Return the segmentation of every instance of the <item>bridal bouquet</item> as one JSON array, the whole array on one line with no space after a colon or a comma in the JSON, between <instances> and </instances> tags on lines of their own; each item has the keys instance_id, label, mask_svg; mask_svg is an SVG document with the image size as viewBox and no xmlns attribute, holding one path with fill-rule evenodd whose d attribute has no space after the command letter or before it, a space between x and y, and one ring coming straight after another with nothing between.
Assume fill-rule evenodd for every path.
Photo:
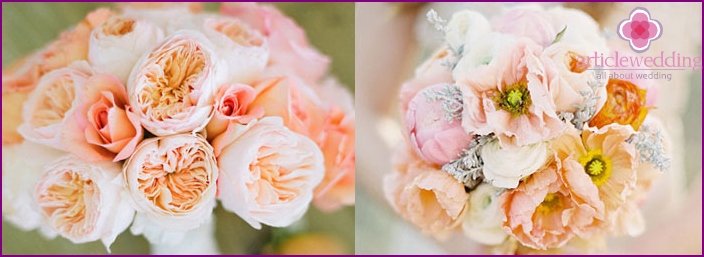
<instances>
[{"instance_id":1,"label":"bridal bouquet","mask_svg":"<svg viewBox=\"0 0 704 257\"><path fill-rule=\"evenodd\" d=\"M401 119L405 130L405 140L395 151L392 174L386 176L384 182L386 198L398 214L428 234L442 240L460 229L469 239L491 246L489 250L496 253L525 253L546 250L586 252L602 248L605 236L638 235L644 231L644 219L639 207L660 171L668 169L671 161L667 158L668 146L661 124L647 113L656 105L657 89L653 81L609 79L587 58L595 53L607 53L608 47L594 20L581 11L559 7L546 10L530 6L511 9L490 22L481 14L467 10L456 12L447 23L431 9L427 18L444 36L445 44L416 70L415 77L404 84L400 92Z\"/></svg>"},{"instance_id":2,"label":"bridal bouquet","mask_svg":"<svg viewBox=\"0 0 704 257\"><path fill-rule=\"evenodd\" d=\"M209 221L217 202L258 230L262 225L285 227L300 219L312 203L321 210L330 211L353 204L355 175L354 114L351 95L334 79L327 75L330 60L310 45L303 30L273 6L254 4L223 4L219 14L202 12L199 5L124 4L119 13L105 8L95 10L56 40L3 72L3 161L2 174L3 218L26 230L39 229L47 236L59 235L77 243L101 240L108 248L127 227L135 235L143 234L152 244L179 244L188 233Z\"/></svg>"}]
</instances>

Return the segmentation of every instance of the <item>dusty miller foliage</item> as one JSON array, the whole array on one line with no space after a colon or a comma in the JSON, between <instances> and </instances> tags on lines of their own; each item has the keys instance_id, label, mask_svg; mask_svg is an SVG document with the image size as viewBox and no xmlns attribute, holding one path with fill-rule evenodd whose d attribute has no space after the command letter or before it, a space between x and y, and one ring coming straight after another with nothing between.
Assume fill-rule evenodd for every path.
<instances>
[{"instance_id":1,"label":"dusty miller foliage","mask_svg":"<svg viewBox=\"0 0 704 257\"><path fill-rule=\"evenodd\" d=\"M441 107L446 119L450 124L456 120L461 122L461 116L463 108L462 94L459 88L456 85L446 84L436 90L432 91L425 91L424 94L428 102L434 102L441 101L442 105Z\"/></svg>"},{"instance_id":2,"label":"dusty miller foliage","mask_svg":"<svg viewBox=\"0 0 704 257\"><path fill-rule=\"evenodd\" d=\"M639 154L639 159L641 163L649 162L654 165L655 168L665 171L669 169L671 165L671 159L666 156L665 150L663 145L664 137L661 130L652 128L647 125L642 125L637 133L628 138L626 141L634 146L637 150Z\"/></svg>"},{"instance_id":3,"label":"dusty miller foliage","mask_svg":"<svg viewBox=\"0 0 704 257\"><path fill-rule=\"evenodd\" d=\"M481 148L493 139L493 134L483 136L478 136L471 140L469 147L460 154L459 158L447 164L443 165L441 169L456 178L459 182L463 183L467 191L470 191L482 183L484 178L482 170L483 170L483 161L480 155Z\"/></svg>"}]
</instances>

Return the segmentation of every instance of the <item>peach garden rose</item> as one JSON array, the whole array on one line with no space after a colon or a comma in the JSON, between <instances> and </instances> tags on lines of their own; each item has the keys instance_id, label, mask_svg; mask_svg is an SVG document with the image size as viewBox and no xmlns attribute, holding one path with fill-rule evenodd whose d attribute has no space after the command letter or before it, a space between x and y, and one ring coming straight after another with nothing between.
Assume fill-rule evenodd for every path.
<instances>
[{"instance_id":1,"label":"peach garden rose","mask_svg":"<svg viewBox=\"0 0 704 257\"><path fill-rule=\"evenodd\" d=\"M220 61L213 50L213 46L202 33L194 31L183 31L170 36L138 61L129 78L127 84L130 105L139 116L141 124L144 128L157 136L161 136L186 132L197 132L203 129L210 119L213 108L213 98L220 83L224 81L224 74L220 72L225 64Z\"/></svg>"},{"instance_id":2,"label":"peach garden rose","mask_svg":"<svg viewBox=\"0 0 704 257\"><path fill-rule=\"evenodd\" d=\"M282 119L277 117L266 117L250 124L232 126L213 141L214 149L221 175L218 181L219 198L225 210L232 211L256 229L260 229L262 224L277 227L285 227L300 219L305 213L313 198L313 190L322 180L325 170L323 156L317 145L309 138L291 131L283 125Z\"/></svg>"},{"instance_id":3,"label":"peach garden rose","mask_svg":"<svg viewBox=\"0 0 704 257\"><path fill-rule=\"evenodd\" d=\"M43 76L35 89L24 104L22 114L23 123L18 128L19 133L27 140L45 145L62 150L66 149L62 140L62 132L64 125L68 122L73 122L68 119L75 110L77 99L77 88L81 87L93 73L88 63L83 61L73 63L68 67L55 70Z\"/></svg>"},{"instance_id":4,"label":"peach garden rose","mask_svg":"<svg viewBox=\"0 0 704 257\"><path fill-rule=\"evenodd\" d=\"M100 73L109 73L115 75L121 83L126 83L132 69L141 56L146 52L150 51L152 47L164 39L164 32L154 24L147 20L121 15L117 15L111 17L91 31L90 36L88 54L88 60L96 71Z\"/></svg>"},{"instance_id":5,"label":"peach garden rose","mask_svg":"<svg viewBox=\"0 0 704 257\"><path fill-rule=\"evenodd\" d=\"M108 249L118 235L130 225L134 214L134 210L123 196L124 189L120 182L122 175L119 164L111 162L86 162L73 155L66 155L46 165L44 174L40 177L36 186L35 198L42 214L50 226L61 235L75 243L80 243L100 240Z\"/></svg>"},{"instance_id":6,"label":"peach garden rose","mask_svg":"<svg viewBox=\"0 0 704 257\"><path fill-rule=\"evenodd\" d=\"M237 83L233 84L222 85L215 96L214 113L212 118L205 128L210 141L225 131L231 123L246 124L253 120L262 117L265 111L261 106L249 108L255 97L256 93L252 86Z\"/></svg>"},{"instance_id":7,"label":"peach garden rose","mask_svg":"<svg viewBox=\"0 0 704 257\"><path fill-rule=\"evenodd\" d=\"M212 148L208 142L199 135L185 134L178 134L170 136L149 138L140 143L133 154L126 162L123 169L126 186L137 211L140 219L144 218L155 227L165 230L182 232L197 228L212 214L212 210L215 206L216 184L219 177L219 171ZM149 238L154 238L155 231L145 231L145 235Z\"/></svg>"},{"instance_id":8,"label":"peach garden rose","mask_svg":"<svg viewBox=\"0 0 704 257\"><path fill-rule=\"evenodd\" d=\"M265 38L258 32L245 23L236 19L228 17L205 17L203 23L203 32L214 44L217 55L226 61L228 65L227 76L227 82L251 83L257 77L261 76L270 58L270 52L268 44Z\"/></svg>"}]
</instances>

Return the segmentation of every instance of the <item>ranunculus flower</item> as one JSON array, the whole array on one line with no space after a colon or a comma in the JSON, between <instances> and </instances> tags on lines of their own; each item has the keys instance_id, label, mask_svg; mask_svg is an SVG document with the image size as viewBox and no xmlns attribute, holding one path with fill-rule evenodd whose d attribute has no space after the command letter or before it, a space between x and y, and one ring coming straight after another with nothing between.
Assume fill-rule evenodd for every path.
<instances>
[{"instance_id":1,"label":"ranunculus flower","mask_svg":"<svg viewBox=\"0 0 704 257\"><path fill-rule=\"evenodd\" d=\"M330 62L329 58L322 54L310 45L304 32L293 20L282 13L274 7L269 5L252 3L224 3L221 7L220 12L225 15L232 16L241 20L247 23L253 28L259 31L266 38L271 52L270 59L270 70L275 72L269 75L280 76L288 76L295 75L300 77L307 83L314 83L321 79L323 75L327 72Z\"/></svg>"},{"instance_id":2,"label":"ranunculus flower","mask_svg":"<svg viewBox=\"0 0 704 257\"><path fill-rule=\"evenodd\" d=\"M500 189L487 184L483 183L472 190L469 194L469 199L468 210L465 219L462 224L462 230L467 237L482 244L495 245L501 244L508 236L506 232L502 230L502 225L505 218L501 210L500 205L498 200Z\"/></svg>"},{"instance_id":3,"label":"ranunculus flower","mask_svg":"<svg viewBox=\"0 0 704 257\"><path fill-rule=\"evenodd\" d=\"M286 128L279 117L266 117L261 120L244 125L234 125L212 142L222 175L218 183L219 198L225 209L233 212L258 230L262 227L260 223L277 227L285 227L300 219L306 212L313 197L313 191L323 178L325 170L322 154L316 143L304 136L293 132Z\"/></svg>"},{"instance_id":4,"label":"ranunculus flower","mask_svg":"<svg viewBox=\"0 0 704 257\"><path fill-rule=\"evenodd\" d=\"M473 43L473 47L462 58L453 71L453 75L463 94L463 103L462 124L467 132L479 135L486 135L493 133L497 136L502 147L528 145L552 139L562 131L564 125L558 118L548 90L548 80L545 74L544 65L540 62L539 55L542 49L530 40L509 35L490 33Z\"/></svg>"},{"instance_id":5,"label":"ranunculus flower","mask_svg":"<svg viewBox=\"0 0 704 257\"><path fill-rule=\"evenodd\" d=\"M261 75L269 60L269 50L267 42L259 32L252 29L246 24L238 20L227 17L211 17L205 19L203 23L203 33L212 41L215 46L217 55L227 63L227 82L250 83L254 79Z\"/></svg>"},{"instance_id":6,"label":"ranunculus flower","mask_svg":"<svg viewBox=\"0 0 704 257\"><path fill-rule=\"evenodd\" d=\"M582 45L572 45L560 42L551 45L545 49L541 57L543 58L547 76L549 80L548 85L550 93L555 104L557 112L572 112L576 111L575 105L582 106L585 104L585 98L579 92L585 90L591 91L590 83L601 83L606 84L607 78L596 79L595 70L587 70L593 67L589 60L589 56L594 53ZM597 110L601 108L606 100L606 87L598 87L595 95L598 96L595 107Z\"/></svg>"},{"instance_id":7,"label":"ranunculus flower","mask_svg":"<svg viewBox=\"0 0 704 257\"><path fill-rule=\"evenodd\" d=\"M142 57L133 70L128 80L127 86L130 102L134 112L140 116L140 122L145 129L158 136L162 136L186 132L197 132L203 129L209 121L213 106L213 98L220 83L223 79L222 72L217 72L223 65L212 50L213 48L209 40L199 32L193 31L182 31L169 37L147 54Z\"/></svg>"},{"instance_id":8,"label":"ranunculus flower","mask_svg":"<svg viewBox=\"0 0 704 257\"><path fill-rule=\"evenodd\" d=\"M90 36L90 40L88 54L88 60L94 69L99 73L109 73L115 75L121 83L126 83L132 69L143 54L151 50L153 46L160 42L164 37L164 32L159 28L147 20L126 16L112 16L93 30Z\"/></svg>"},{"instance_id":9,"label":"ranunculus flower","mask_svg":"<svg viewBox=\"0 0 704 257\"><path fill-rule=\"evenodd\" d=\"M393 173L386 175L383 182L384 192L387 200L399 215L421 229L423 233L432 235L440 239L446 238L463 220L467 209L468 194L464 191L464 185L447 173L441 170L437 166L426 163L416 156L408 145L402 143L396 148L395 155L392 160L394 167Z\"/></svg>"},{"instance_id":10,"label":"ranunculus flower","mask_svg":"<svg viewBox=\"0 0 704 257\"><path fill-rule=\"evenodd\" d=\"M76 100L73 112L68 115L62 129L62 141L66 150L89 161L106 160L120 161L129 157L143 136L143 130L140 124L138 116L130 111L130 107L127 104L127 93L122 83L115 76L108 74L101 74L90 77L83 85L76 88Z\"/></svg>"},{"instance_id":11,"label":"ranunculus flower","mask_svg":"<svg viewBox=\"0 0 704 257\"><path fill-rule=\"evenodd\" d=\"M458 158L463 150L468 148L473 135L467 134L463 128L460 115L461 112L449 113L452 110L446 110L444 106L453 106L459 108L463 108L460 101L462 97L459 91L451 85L445 84L437 84L420 91L416 95L409 103L405 121L406 128L411 145L421 159L431 163L442 165ZM456 91L456 95L452 94Z\"/></svg>"},{"instance_id":12,"label":"ranunculus flower","mask_svg":"<svg viewBox=\"0 0 704 257\"><path fill-rule=\"evenodd\" d=\"M210 141L226 130L230 123L235 122L241 124L246 124L255 119L259 118L265 113L261 106L250 108L250 105L254 99L256 93L254 89L248 85L235 83L221 86L215 97L214 113L212 118L206 127L207 136Z\"/></svg>"},{"instance_id":13,"label":"ranunculus flower","mask_svg":"<svg viewBox=\"0 0 704 257\"><path fill-rule=\"evenodd\" d=\"M315 140L323 154L325 166L325 175L321 183L315 188L313 204L319 209L326 211L334 211L346 205L354 205L355 200L355 117L352 94L336 80L331 78L324 81L324 83L316 87L318 94L323 101L323 107L327 110L322 135Z\"/></svg>"},{"instance_id":14,"label":"ranunculus flower","mask_svg":"<svg viewBox=\"0 0 704 257\"><path fill-rule=\"evenodd\" d=\"M515 35L521 37L528 37L540 46L545 47L549 45L554 41L559 30L556 29L551 22L550 17L540 8L530 8L533 7L537 7L534 4L530 6L523 6L511 9L495 20L493 22L493 27L496 32Z\"/></svg>"},{"instance_id":15,"label":"ranunculus flower","mask_svg":"<svg viewBox=\"0 0 704 257\"><path fill-rule=\"evenodd\" d=\"M40 177L36 187L35 198L43 215L51 227L64 237L68 238L72 243L80 243L101 240L108 250L118 235L132 223L134 210L123 196L124 188L121 183L122 175L119 163L108 162L87 162L74 155L66 155L45 166L45 173Z\"/></svg>"},{"instance_id":16,"label":"ranunculus flower","mask_svg":"<svg viewBox=\"0 0 704 257\"><path fill-rule=\"evenodd\" d=\"M9 145L3 145L2 150L2 210L3 220L8 221L20 228L24 230L32 230L38 228L42 228L42 232L49 232L44 234L53 237L56 233L48 227L34 198L34 188L38 179L44 171L44 165L54 161L66 153L49 147L28 141L24 141L20 143Z\"/></svg>"},{"instance_id":17,"label":"ranunculus flower","mask_svg":"<svg viewBox=\"0 0 704 257\"><path fill-rule=\"evenodd\" d=\"M549 159L549 155L548 144L544 142L535 143L535 144L518 147L502 147L496 139L488 143L481 148L481 156L484 164L483 171L486 181L496 187L507 188L515 188L521 179L532 174L544 166Z\"/></svg>"},{"instance_id":18,"label":"ranunculus flower","mask_svg":"<svg viewBox=\"0 0 704 257\"><path fill-rule=\"evenodd\" d=\"M285 125L293 131L304 135L313 138L317 137L321 133L325 114L320 100L312 89L305 85L304 82L296 77L278 77L259 82L254 85L257 95L255 99L251 104L252 108L263 107L265 116L277 116L282 118Z\"/></svg>"},{"instance_id":19,"label":"ranunculus flower","mask_svg":"<svg viewBox=\"0 0 704 257\"><path fill-rule=\"evenodd\" d=\"M601 128L610 124L616 123L624 125L630 125L633 129L638 130L645 118L648 112L646 105L646 90L641 89L633 83L623 80L611 78L606 86L607 96L606 102L596 115L590 120L589 125Z\"/></svg>"},{"instance_id":20,"label":"ranunculus flower","mask_svg":"<svg viewBox=\"0 0 704 257\"><path fill-rule=\"evenodd\" d=\"M29 99L24 104L22 114L23 122L18 129L19 133L27 140L53 147L62 150L66 150L62 140L63 127L66 122L73 122L68 120L74 111L77 99L76 94L77 88L82 86L88 78L92 75L92 71L86 62L76 62L68 67L55 70L43 76L39 82L35 90L29 95Z\"/></svg>"},{"instance_id":21,"label":"ranunculus flower","mask_svg":"<svg viewBox=\"0 0 704 257\"><path fill-rule=\"evenodd\" d=\"M422 90L433 85L447 83L453 83L452 73L449 68L442 63L452 57L452 51L445 47L438 50L427 60L416 69L414 78L406 82L401 86L399 94L400 96L400 107L401 118L405 125L405 115L408 111L408 106L412 99Z\"/></svg>"},{"instance_id":22,"label":"ranunculus flower","mask_svg":"<svg viewBox=\"0 0 704 257\"><path fill-rule=\"evenodd\" d=\"M447 25L447 28L445 32L445 39L451 47L458 51L464 44L464 48L471 48L471 45L465 45L471 39L478 38L485 33L490 32L490 26L489 22L481 13L468 10L463 10L458 12L454 13Z\"/></svg>"},{"instance_id":23,"label":"ranunculus flower","mask_svg":"<svg viewBox=\"0 0 704 257\"><path fill-rule=\"evenodd\" d=\"M124 166L125 182L131 196L135 203L138 213L152 223L166 230L175 231L185 231L196 228L204 222L210 216L215 205L216 185L219 173L212 147L201 136L188 134L178 134L170 136L150 138L141 142L133 154L126 162Z\"/></svg>"},{"instance_id":24,"label":"ranunculus flower","mask_svg":"<svg viewBox=\"0 0 704 257\"><path fill-rule=\"evenodd\" d=\"M578 235L589 235L582 231L598 229L603 216L603 204L599 203L596 189L584 186L589 184L589 178L573 179L568 177L566 182L560 172L560 167L553 162L531 176L516 188L501 195L499 201L506 218L503 224L503 229L524 246L542 250L564 246L568 241Z\"/></svg>"}]
</instances>

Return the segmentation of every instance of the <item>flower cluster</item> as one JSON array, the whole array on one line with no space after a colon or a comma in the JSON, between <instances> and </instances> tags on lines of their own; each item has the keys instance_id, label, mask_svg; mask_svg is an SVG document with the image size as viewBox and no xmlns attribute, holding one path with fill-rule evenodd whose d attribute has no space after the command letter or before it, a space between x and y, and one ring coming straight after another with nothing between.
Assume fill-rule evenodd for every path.
<instances>
[{"instance_id":1,"label":"flower cluster","mask_svg":"<svg viewBox=\"0 0 704 257\"><path fill-rule=\"evenodd\" d=\"M3 218L26 230L39 228L49 236L59 235L77 243L100 240L109 248L119 234L129 228L133 234L142 234L154 244L179 244L188 232L209 221L218 200L227 211L233 212L258 230L263 225L285 227L300 219L311 204L324 211L332 211L354 203L355 140L354 111L351 94L333 78L327 76L330 60L310 45L303 30L291 19L272 6L236 3L222 5L219 14L203 12L199 5L123 5L120 13L102 7L92 12L82 21L55 41L3 72Z\"/></svg>"},{"instance_id":2,"label":"flower cluster","mask_svg":"<svg viewBox=\"0 0 704 257\"><path fill-rule=\"evenodd\" d=\"M661 170L668 169L667 146L659 121L647 114L654 105L654 86L645 82L603 78L598 68L586 61L590 53L604 52L608 49L595 21L581 11L559 7L546 10L533 6L520 6L509 10L491 22L477 12L466 10L455 13L447 22L431 10L427 18L445 37L445 44L416 70L415 77L403 85L400 94L400 110L406 133L404 142L398 146L393 162L394 171L384 179L386 197L396 212L426 233L441 239L459 229L468 237L478 242L504 249L526 248L536 250L556 249L580 240L598 240L607 235L638 235L644 231L644 221L638 205Z\"/></svg>"}]
</instances>

